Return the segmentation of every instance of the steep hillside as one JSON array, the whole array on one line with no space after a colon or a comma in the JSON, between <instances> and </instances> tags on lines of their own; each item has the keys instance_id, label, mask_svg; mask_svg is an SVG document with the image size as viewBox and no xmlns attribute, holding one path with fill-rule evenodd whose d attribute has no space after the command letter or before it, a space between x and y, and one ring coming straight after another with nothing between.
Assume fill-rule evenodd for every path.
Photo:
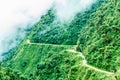
<instances>
[{"instance_id":1,"label":"steep hillside","mask_svg":"<svg viewBox=\"0 0 120 80\"><path fill-rule=\"evenodd\" d=\"M92 6L91 10L86 11L81 13L79 13L75 16L73 20L67 23L62 23L58 20L54 11L54 9L49 10L48 13L42 16L40 21L35 24L32 29L31 33L22 41L20 45L15 48L15 49L10 51L9 55L4 60L4 65L2 66L13 68L11 69L17 70L21 72L23 76L30 80L118 80L120 79L119 70L120 66L119 62L120 58L119 52L120 48L119 41L120 36L119 35L120 28L119 27L119 15L120 11L119 4L120 1L116 0L112 0L106 1L100 0L100 2ZM19 76L18 79L20 79Z\"/></svg>"},{"instance_id":2,"label":"steep hillside","mask_svg":"<svg viewBox=\"0 0 120 80\"><path fill-rule=\"evenodd\" d=\"M91 16L88 22L87 23L88 25L80 31L79 39L78 44L78 50L83 52L86 57L86 59L90 65L92 65L98 67L98 68L113 72L118 73L119 73L120 67L120 0L107 0L100 6L95 13L91 14Z\"/></svg>"},{"instance_id":3,"label":"steep hillside","mask_svg":"<svg viewBox=\"0 0 120 80\"><path fill-rule=\"evenodd\" d=\"M105 71L95 67L86 63L85 56L81 55L83 54L74 50L74 46L75 47L77 46L65 45L58 45L48 44L36 43L32 43L28 41L27 41L25 45L19 50L17 56L14 57L11 61L7 63L9 67L10 67L15 70L19 70L22 74L24 76L22 76L23 78L26 77L26 79L35 80L77 80L75 79L82 80L89 80L87 79L97 80L95 79L99 80L103 79L108 80L114 80L116 79L116 75L114 73ZM20 79L19 77L16 79Z\"/></svg>"},{"instance_id":4,"label":"steep hillside","mask_svg":"<svg viewBox=\"0 0 120 80\"><path fill-rule=\"evenodd\" d=\"M76 43L78 39L78 33L85 24L87 20L88 19L89 19L90 14L94 12L97 6L101 5L99 4L95 5L94 5L91 10L83 12L84 13L78 13L73 20L65 23L61 23L57 18L55 14L55 10L53 9L49 10L47 14L43 16L42 17L40 21L36 24L33 31L32 30L33 34L32 32L29 37L31 42L40 43L58 44L72 45L76 45Z\"/></svg>"}]
</instances>

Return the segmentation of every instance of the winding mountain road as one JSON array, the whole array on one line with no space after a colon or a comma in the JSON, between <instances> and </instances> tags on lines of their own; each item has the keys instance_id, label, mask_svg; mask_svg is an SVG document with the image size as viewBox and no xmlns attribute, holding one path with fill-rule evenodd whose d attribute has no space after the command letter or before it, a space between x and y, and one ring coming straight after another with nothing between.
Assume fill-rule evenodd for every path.
<instances>
[{"instance_id":1,"label":"winding mountain road","mask_svg":"<svg viewBox=\"0 0 120 80\"><path fill-rule=\"evenodd\" d=\"M46 45L59 46L77 46L75 45L66 45L54 44L50 44L46 43L48 44L44 43L36 43L32 42L29 40L27 40L27 44L31 44L42 45Z\"/></svg>"},{"instance_id":2,"label":"winding mountain road","mask_svg":"<svg viewBox=\"0 0 120 80\"><path fill-rule=\"evenodd\" d=\"M86 60L84 55L80 52L76 51L74 49L72 50L65 50L72 53L78 53L78 57L82 57L83 59L83 63L82 63L84 66L99 72L104 73L110 75L115 74L112 72L106 71L95 67L91 65L87 64L87 60ZM27 40L27 44L32 44L43 45L47 45L60 46L73 46L73 45L62 45L52 44L38 43L33 43L29 41L31 40ZM75 46L77 45L74 45L74 47Z\"/></svg>"},{"instance_id":3,"label":"winding mountain road","mask_svg":"<svg viewBox=\"0 0 120 80\"><path fill-rule=\"evenodd\" d=\"M78 52L74 50L66 50L72 53L78 53L78 56L82 57L84 60L83 61L83 65L96 71L107 74L111 75L115 73L107 71L106 71L95 67L88 64L87 65L87 60L85 60L85 56L80 52Z\"/></svg>"}]
</instances>

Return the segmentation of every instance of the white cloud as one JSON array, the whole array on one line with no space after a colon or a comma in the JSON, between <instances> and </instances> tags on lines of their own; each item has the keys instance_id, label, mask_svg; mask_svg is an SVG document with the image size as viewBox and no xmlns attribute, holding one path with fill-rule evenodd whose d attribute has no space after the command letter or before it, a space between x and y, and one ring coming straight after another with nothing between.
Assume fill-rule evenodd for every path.
<instances>
[{"instance_id":1,"label":"white cloud","mask_svg":"<svg viewBox=\"0 0 120 80\"><path fill-rule=\"evenodd\" d=\"M41 16L48 7L49 9L49 5L51 5L50 1L51 2L53 1L49 0L0 0L0 27L2 30L2 32L0 30L0 33L5 33L9 31L8 30L12 29L11 28L11 26L13 26L19 23L28 22L32 19L35 19ZM1 34L0 35L1 37Z\"/></svg>"},{"instance_id":2,"label":"white cloud","mask_svg":"<svg viewBox=\"0 0 120 80\"><path fill-rule=\"evenodd\" d=\"M75 14L81 11L83 11L87 9L90 9L91 5L97 1L98 0L56 0L55 3L56 7L55 5L57 11L57 15L61 21L64 21L62 20L67 21L71 19L75 16Z\"/></svg>"}]
</instances>

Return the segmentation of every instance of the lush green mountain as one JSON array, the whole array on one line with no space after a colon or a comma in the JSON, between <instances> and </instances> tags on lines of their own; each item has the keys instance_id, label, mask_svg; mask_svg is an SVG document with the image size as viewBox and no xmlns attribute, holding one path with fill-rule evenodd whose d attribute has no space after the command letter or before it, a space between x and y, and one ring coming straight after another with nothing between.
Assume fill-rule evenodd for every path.
<instances>
[{"instance_id":1,"label":"lush green mountain","mask_svg":"<svg viewBox=\"0 0 120 80\"><path fill-rule=\"evenodd\" d=\"M119 12L120 6L120 1L118 0L107 0L99 7L95 13L91 14L91 18L90 19L87 23L88 25L80 31L79 39L78 42L78 46L79 46L78 50L82 51L86 57L87 60L89 64L90 64L102 69L114 72L116 72L120 70L120 10Z\"/></svg>"},{"instance_id":2,"label":"lush green mountain","mask_svg":"<svg viewBox=\"0 0 120 80\"><path fill-rule=\"evenodd\" d=\"M120 31L120 1L118 0L108 0L104 1L100 0L100 2L93 5L91 9L84 12L80 13L77 14L72 21L64 23L61 23L57 18L54 9L50 9L47 14L46 14L40 18L42 19L34 25L31 32L21 43L21 44L14 49L10 51L9 55L5 58L3 62L4 62L3 66L5 67L9 67L14 70L13 71L17 70L21 72L24 79L21 79L21 77L17 77L16 80L49 80L120 80L120 71L119 73L120 67L120 35L119 37ZM6 74L0 74L0 75L5 75L9 76L4 69L0 70ZM0 80L4 80L2 76ZM18 75L16 74L12 73L16 76Z\"/></svg>"}]
</instances>

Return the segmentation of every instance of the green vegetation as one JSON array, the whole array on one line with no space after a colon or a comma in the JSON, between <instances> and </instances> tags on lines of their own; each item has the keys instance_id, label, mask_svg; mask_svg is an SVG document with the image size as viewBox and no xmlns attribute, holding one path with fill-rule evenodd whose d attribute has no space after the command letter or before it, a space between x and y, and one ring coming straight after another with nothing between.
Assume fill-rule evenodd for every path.
<instances>
[{"instance_id":1,"label":"green vegetation","mask_svg":"<svg viewBox=\"0 0 120 80\"><path fill-rule=\"evenodd\" d=\"M16 70L20 70L22 74L26 77L31 80L73 80L77 79L82 80L80 79L85 80L89 79L96 80L102 80L100 79L110 80L111 77L111 80L115 79L113 74L112 76L107 74L101 73L98 72L83 65L83 59L82 57L78 57L78 55L79 54L70 52L66 51L69 49L73 49L74 46L62 46L58 45L36 44L26 44L19 52L17 56L11 60L8 64L9 67L10 65L12 69ZM30 50L31 48L32 50L32 51Z\"/></svg>"},{"instance_id":2,"label":"green vegetation","mask_svg":"<svg viewBox=\"0 0 120 80\"><path fill-rule=\"evenodd\" d=\"M91 17L87 23L88 25L80 31L79 39L78 44L78 50L82 51L86 57L87 60L89 64L90 64L102 69L113 72L116 72L120 70L120 10L119 12L120 6L120 1L118 0L107 0L97 9L95 13L91 14Z\"/></svg>"},{"instance_id":3,"label":"green vegetation","mask_svg":"<svg viewBox=\"0 0 120 80\"><path fill-rule=\"evenodd\" d=\"M118 0L105 0L107 1L100 0L100 2L96 4L93 5L91 10L90 11L86 11L82 13L78 13L71 22L67 23L62 23L57 20L54 9L49 10L48 13L42 16L40 21L36 23L33 27L31 32L21 43L18 47L9 51L9 55L3 60L4 64L2 65L6 68L2 68L0 64L0 80L120 80L120 35L119 37L120 31L120 1ZM80 56L80 52L83 52L82 56ZM10 69L10 73L8 73L9 68ZM11 77L11 76L11 75L15 77ZM15 71L18 70L17 72Z\"/></svg>"},{"instance_id":4,"label":"green vegetation","mask_svg":"<svg viewBox=\"0 0 120 80\"><path fill-rule=\"evenodd\" d=\"M20 72L16 70L15 72L15 70L13 71L12 69L8 68L3 68L1 65L3 63L0 62L0 80L26 80L28 79L23 76L23 74L22 76Z\"/></svg>"},{"instance_id":5,"label":"green vegetation","mask_svg":"<svg viewBox=\"0 0 120 80\"><path fill-rule=\"evenodd\" d=\"M27 44L23 46L20 50L16 57L14 58L13 59L9 65L10 66L12 66L15 70L15 68L19 70L23 73L27 74L35 70L37 66L37 63L44 63L45 59L49 58L49 56L63 52L61 51L64 50L71 48L73 46L61 46L57 45L59 46L55 45L53 46L51 45L37 44ZM13 62L15 63L12 63Z\"/></svg>"}]
</instances>

